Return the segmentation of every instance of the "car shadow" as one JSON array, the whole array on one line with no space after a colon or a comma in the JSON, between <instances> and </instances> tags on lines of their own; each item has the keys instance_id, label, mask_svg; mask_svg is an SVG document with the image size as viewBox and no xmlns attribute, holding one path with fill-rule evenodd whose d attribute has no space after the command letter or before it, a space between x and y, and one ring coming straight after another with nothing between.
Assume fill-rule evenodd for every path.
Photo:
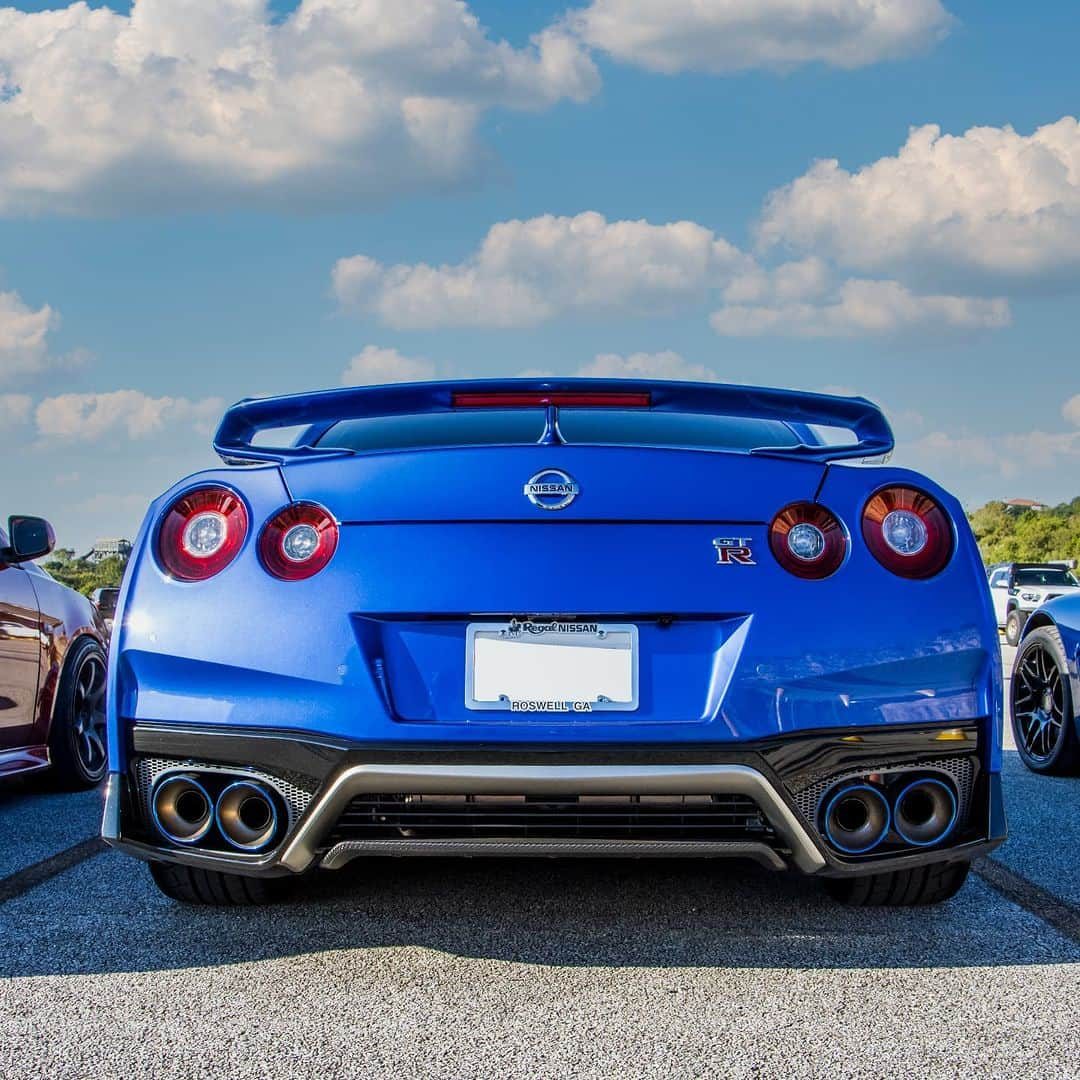
<instances>
[{"instance_id":1,"label":"car shadow","mask_svg":"<svg viewBox=\"0 0 1080 1080\"><path fill-rule=\"evenodd\" d=\"M1075 811L1080 796L1080 777L1040 775L1027 770L1016 751L1007 750L1004 755L1003 784L1010 837L994 857L1017 873L1075 907L1080 908L1080 864L1075 857L1080 841L1080 816Z\"/></svg>"},{"instance_id":2,"label":"car shadow","mask_svg":"<svg viewBox=\"0 0 1080 1080\"><path fill-rule=\"evenodd\" d=\"M144 867L110 851L0 909L0 977L147 971L258 963L318 953L420 948L458 956L527 964L582 967L846 969L984 967L1077 962L1080 949L973 878L953 902L923 909L853 910L832 903L815 883L741 864L672 861L374 860L312 878L290 901L265 908L214 909L182 906L158 895Z\"/></svg>"}]
</instances>

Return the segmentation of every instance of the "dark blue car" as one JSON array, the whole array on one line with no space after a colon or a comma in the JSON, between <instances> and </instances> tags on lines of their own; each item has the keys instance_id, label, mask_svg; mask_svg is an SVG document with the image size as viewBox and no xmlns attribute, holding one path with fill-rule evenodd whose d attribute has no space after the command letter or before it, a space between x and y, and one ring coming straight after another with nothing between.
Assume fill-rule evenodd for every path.
<instances>
[{"instance_id":1,"label":"dark blue car","mask_svg":"<svg viewBox=\"0 0 1080 1080\"><path fill-rule=\"evenodd\" d=\"M103 835L148 863L161 890L188 903L261 903L302 874L379 856L507 855L740 858L817 877L845 903L905 905L946 900L962 886L971 859L1001 843L1005 829L1000 790L1002 702L997 632L981 562L960 505L925 476L864 460L889 454L894 440L882 413L865 399L688 383L532 379L368 387L242 402L227 412L214 443L228 467L187 477L152 504L137 542L117 613L110 667L110 771Z\"/></svg>"}]
</instances>

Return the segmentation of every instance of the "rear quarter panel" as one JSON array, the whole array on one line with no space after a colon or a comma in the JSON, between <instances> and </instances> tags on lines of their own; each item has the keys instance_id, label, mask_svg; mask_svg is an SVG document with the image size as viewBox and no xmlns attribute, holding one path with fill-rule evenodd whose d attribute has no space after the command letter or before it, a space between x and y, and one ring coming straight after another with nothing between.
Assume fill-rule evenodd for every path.
<instances>
[{"instance_id":1,"label":"rear quarter panel","mask_svg":"<svg viewBox=\"0 0 1080 1080\"><path fill-rule=\"evenodd\" d=\"M953 659L966 654L974 663L973 704L990 722L990 768L1000 769L1003 719L1000 640L982 559L962 506L956 498L928 478L910 470L876 466L832 465L828 469L817 500L840 516L854 532L849 564L856 573L848 596L851 615L860 619L861 636L871 654L883 656L892 648L906 665L936 658L947 664ZM909 581L896 577L879 565L858 535L864 507L877 490L895 484L913 486L933 496L948 513L953 523L956 545L955 557L942 573L926 581ZM925 688L932 695L932 684Z\"/></svg>"},{"instance_id":2,"label":"rear quarter panel","mask_svg":"<svg viewBox=\"0 0 1080 1080\"><path fill-rule=\"evenodd\" d=\"M32 573L30 577L39 604L41 635L41 659L35 732L41 744L47 742L53 721L57 689L71 645L81 637L91 637L103 647L107 647L107 637L103 620L86 597L45 575Z\"/></svg>"}]
</instances>

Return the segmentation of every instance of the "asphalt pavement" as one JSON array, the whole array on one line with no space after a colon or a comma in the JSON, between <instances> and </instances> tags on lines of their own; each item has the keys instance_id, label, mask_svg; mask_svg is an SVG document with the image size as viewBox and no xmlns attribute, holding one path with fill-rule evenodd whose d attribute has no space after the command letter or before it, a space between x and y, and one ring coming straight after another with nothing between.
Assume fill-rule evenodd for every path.
<instances>
[{"instance_id":1,"label":"asphalt pavement","mask_svg":"<svg viewBox=\"0 0 1080 1080\"><path fill-rule=\"evenodd\" d=\"M140 863L92 845L50 878L57 854L95 833L97 796L57 796L25 783L0 790L0 1075L56 1077L347 1076L499 1077L714 1076L756 1077L1077 1076L1080 1050L1073 1005L1080 993L1080 876L1075 861L1079 781L1035 778L1009 753L1004 779L1012 836L949 904L922 910L849 911L828 901L813 883L739 864L694 862L395 861L323 875L302 898L267 910L186 909L159 896Z\"/></svg>"}]
</instances>

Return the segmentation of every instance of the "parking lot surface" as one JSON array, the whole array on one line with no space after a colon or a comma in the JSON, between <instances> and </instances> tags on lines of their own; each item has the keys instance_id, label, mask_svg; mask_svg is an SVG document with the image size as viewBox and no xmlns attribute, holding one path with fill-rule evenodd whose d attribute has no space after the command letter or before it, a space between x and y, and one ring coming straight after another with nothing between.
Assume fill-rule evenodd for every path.
<instances>
[{"instance_id":1,"label":"parking lot surface","mask_svg":"<svg viewBox=\"0 0 1080 1080\"><path fill-rule=\"evenodd\" d=\"M184 908L159 896L139 862L95 848L58 874L24 889L26 869L95 833L98 804L95 796L56 796L24 784L0 791L0 943L0 1074L7 1076L505 1076L513 1074L555 1076L1076 1076L1080 1051L1073 1006L1080 992L1080 878L1075 861L1079 780L1048 780L1029 774L1009 752L1005 782L1012 837L950 904L923 910L849 911L830 902L813 883L743 865L698 862L392 861L325 875L295 901L269 909L221 910Z\"/></svg>"}]
</instances>

